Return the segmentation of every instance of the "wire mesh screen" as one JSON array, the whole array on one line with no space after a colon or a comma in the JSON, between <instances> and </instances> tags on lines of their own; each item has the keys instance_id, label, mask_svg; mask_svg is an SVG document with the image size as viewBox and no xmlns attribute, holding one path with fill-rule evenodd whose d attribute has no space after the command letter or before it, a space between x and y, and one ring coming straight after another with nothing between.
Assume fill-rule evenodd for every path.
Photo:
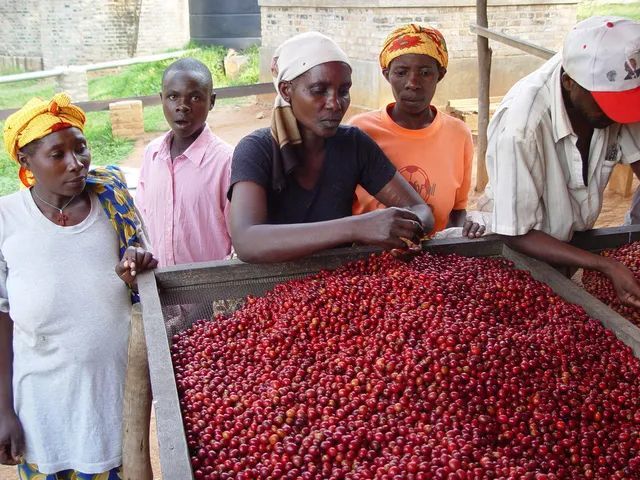
<instances>
[{"instance_id":1,"label":"wire mesh screen","mask_svg":"<svg viewBox=\"0 0 640 480\"><path fill-rule=\"evenodd\" d=\"M237 281L222 281L182 287L159 288L159 295L168 338L188 328L195 322L202 319L211 320L219 315L228 316L243 306L247 296L260 296L280 283L290 280L303 278L314 273L306 273L302 274L291 274L274 277Z\"/></svg>"},{"instance_id":2,"label":"wire mesh screen","mask_svg":"<svg viewBox=\"0 0 640 480\"><path fill-rule=\"evenodd\" d=\"M371 252L350 250L342 253L330 253L286 264L252 265L230 262L200 266L160 269L146 282L142 282L141 293L151 376L156 414L163 478L185 480L193 477L169 347L172 336L188 328L197 320L215 318L217 314L229 315L241 307L248 295L260 296L278 284L293 279L304 278L321 270L335 268L349 261L367 256ZM431 242L429 250L439 253L453 253L476 256L502 255L514 262L518 268L530 270L535 278L548 284L569 301L583 305L590 315L599 319L638 354L640 350L640 337L636 329L609 309L592 298L585 292L547 266L505 248L500 240L481 240L451 244Z\"/></svg>"},{"instance_id":3,"label":"wire mesh screen","mask_svg":"<svg viewBox=\"0 0 640 480\"><path fill-rule=\"evenodd\" d=\"M196 321L202 319L212 319L219 314L227 316L242 306L247 295L260 296L278 284L290 280L303 278L325 269L333 269L351 261L361 259L379 251L379 249L367 247L330 250L298 261L279 264L248 265L243 263L224 262L198 265L194 268L168 270L157 276L159 297L164 317L168 338L189 327ZM460 254L481 255L500 255L502 243L497 241L488 242L482 247L469 243L459 245L457 241L446 240L430 242L430 251L449 253L453 244Z\"/></svg>"},{"instance_id":4,"label":"wire mesh screen","mask_svg":"<svg viewBox=\"0 0 640 480\"><path fill-rule=\"evenodd\" d=\"M234 261L161 269L139 279L151 378L156 416L161 465L164 478L185 480L193 478L186 438L175 379L170 347L173 336L189 328L197 321L214 319L219 315L228 316L243 306L247 296L260 296L280 283L309 276L321 270L338 266L350 260L362 257L366 252L331 255L288 264L270 265L249 265Z\"/></svg>"}]
</instances>

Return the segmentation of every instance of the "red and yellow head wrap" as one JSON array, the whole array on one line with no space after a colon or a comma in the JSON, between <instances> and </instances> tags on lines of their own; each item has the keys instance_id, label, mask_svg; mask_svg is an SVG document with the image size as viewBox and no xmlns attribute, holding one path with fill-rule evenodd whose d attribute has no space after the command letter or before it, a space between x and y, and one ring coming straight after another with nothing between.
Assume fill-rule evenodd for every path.
<instances>
[{"instance_id":1,"label":"red and yellow head wrap","mask_svg":"<svg viewBox=\"0 0 640 480\"><path fill-rule=\"evenodd\" d=\"M86 118L83 110L72 104L69 95L65 93L57 93L50 102L37 98L30 99L20 110L15 112L6 119L3 132L5 148L13 160L18 161L18 150L35 140L42 138L53 132L66 128L75 127L83 131ZM34 180L30 172L21 167L19 175L22 182L25 186L33 186Z\"/></svg>"},{"instance_id":2,"label":"red and yellow head wrap","mask_svg":"<svg viewBox=\"0 0 640 480\"><path fill-rule=\"evenodd\" d=\"M399 56L406 54L422 54L430 56L436 60L442 68L447 68L448 64L448 52L445 40L442 34L436 29L415 24L408 24L397 28L387 36L384 43L379 58L381 67L384 69L388 67L392 60Z\"/></svg>"}]
</instances>

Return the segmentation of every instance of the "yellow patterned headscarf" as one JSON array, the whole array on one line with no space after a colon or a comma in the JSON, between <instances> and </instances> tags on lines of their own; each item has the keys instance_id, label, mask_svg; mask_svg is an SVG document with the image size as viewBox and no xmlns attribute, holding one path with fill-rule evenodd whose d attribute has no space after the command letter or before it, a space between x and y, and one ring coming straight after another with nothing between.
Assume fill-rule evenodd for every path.
<instances>
[{"instance_id":1,"label":"yellow patterned headscarf","mask_svg":"<svg viewBox=\"0 0 640 480\"><path fill-rule=\"evenodd\" d=\"M20 109L8 117L4 125L4 143L6 149L13 160L18 161L18 153L19 149L32 142L64 128L76 127L83 131L86 118L83 110L72 104L69 95L65 93L55 94L50 102L37 98L31 99ZM23 184L28 187L34 184L34 179L30 172L21 167L19 175Z\"/></svg>"},{"instance_id":2,"label":"yellow patterned headscarf","mask_svg":"<svg viewBox=\"0 0 640 480\"><path fill-rule=\"evenodd\" d=\"M381 67L384 69L388 67L392 60L401 55L408 54L422 54L430 56L436 60L442 67L447 68L448 64L448 52L445 40L442 34L437 30L433 28L414 24L408 24L397 28L387 36L384 43L379 58Z\"/></svg>"}]
</instances>

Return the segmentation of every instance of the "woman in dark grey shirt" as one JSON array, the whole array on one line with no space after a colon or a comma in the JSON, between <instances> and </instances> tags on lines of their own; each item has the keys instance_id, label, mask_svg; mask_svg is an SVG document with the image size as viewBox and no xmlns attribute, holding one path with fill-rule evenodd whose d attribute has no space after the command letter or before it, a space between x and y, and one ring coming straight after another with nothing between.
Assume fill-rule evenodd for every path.
<instances>
[{"instance_id":1,"label":"woman in dark grey shirt","mask_svg":"<svg viewBox=\"0 0 640 480\"><path fill-rule=\"evenodd\" d=\"M240 141L233 155L231 182L228 196L231 201L230 229L234 247L240 259L250 262L270 262L290 260L321 250L355 242L393 248L406 246L402 238L416 240L434 227L432 211L393 166L374 142L357 128L339 125L350 103L351 69L345 54L331 39L313 31L291 38L277 49L273 65L278 91L271 129L258 130ZM351 217L351 209L355 190L358 183L389 208Z\"/></svg>"}]
</instances>

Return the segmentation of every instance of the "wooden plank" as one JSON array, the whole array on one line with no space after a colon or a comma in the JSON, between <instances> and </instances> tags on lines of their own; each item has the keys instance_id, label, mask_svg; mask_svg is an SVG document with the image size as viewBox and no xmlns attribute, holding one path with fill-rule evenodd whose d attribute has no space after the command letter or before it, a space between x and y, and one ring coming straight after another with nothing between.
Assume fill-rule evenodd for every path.
<instances>
[{"instance_id":1,"label":"wooden plank","mask_svg":"<svg viewBox=\"0 0 640 480\"><path fill-rule=\"evenodd\" d=\"M363 247L350 249L335 249L292 262L265 264L248 264L239 260L215 261L161 268L156 270L156 278L161 290L207 284L229 283L247 281L256 281L260 279L266 279L314 273L324 269L332 269L350 261L365 257L381 250L373 247Z\"/></svg>"},{"instance_id":2,"label":"wooden plank","mask_svg":"<svg viewBox=\"0 0 640 480\"><path fill-rule=\"evenodd\" d=\"M160 461L163 478L187 480L193 477L182 419L172 363L168 339L154 273L149 271L138 276L138 286L141 299L145 337L147 345L154 406L156 414L157 435L161 452Z\"/></svg>"},{"instance_id":3,"label":"wooden plank","mask_svg":"<svg viewBox=\"0 0 640 480\"><path fill-rule=\"evenodd\" d=\"M273 278L295 278L317 272L323 269L333 269L347 262L359 259L382 250L374 247L353 247L325 251L297 261L272 264L248 264L238 260L217 261L160 268L156 270L156 278L161 291L176 288L183 290L201 285L218 285L222 287L229 287L238 282L263 282L267 285ZM477 239L458 238L426 241L422 244L424 250L436 253L457 253L462 255L481 256L500 254L502 242L499 235L487 235ZM581 248L592 251L620 246L640 238L640 225L632 225L576 233L571 243Z\"/></svg>"},{"instance_id":4,"label":"wooden plank","mask_svg":"<svg viewBox=\"0 0 640 480\"><path fill-rule=\"evenodd\" d=\"M152 480L153 476L150 458L149 439L151 405L152 399L147 352L145 342L141 306L139 303L133 305L131 318L126 375L123 403L123 441L122 445L123 455L122 467L123 480Z\"/></svg>"},{"instance_id":5,"label":"wooden plank","mask_svg":"<svg viewBox=\"0 0 640 480\"><path fill-rule=\"evenodd\" d=\"M620 340L632 349L636 357L640 359L640 329L603 303L592 296L583 289L548 265L538 260L526 256L509 248L505 244L503 252L504 257L514 262L518 268L528 270L536 280L543 282L553 289L556 293L569 302L582 306L588 315L600 321L604 327L613 332L616 336Z\"/></svg>"},{"instance_id":6,"label":"wooden plank","mask_svg":"<svg viewBox=\"0 0 640 480\"><path fill-rule=\"evenodd\" d=\"M465 256L472 256L476 257L501 255L503 242L499 235L491 234L475 239L470 239L465 237L461 237L438 240L432 240L424 242L423 246L423 250L434 253L449 254L453 253Z\"/></svg>"},{"instance_id":7,"label":"wooden plank","mask_svg":"<svg viewBox=\"0 0 640 480\"><path fill-rule=\"evenodd\" d=\"M477 133L476 156L476 179L475 192L483 192L488 182L488 177L485 160L487 145L487 132L489 121L489 109L490 85L492 53L488 43L488 39L478 34L477 39L478 65L478 118ZM487 0L476 0L476 23L481 27L488 28Z\"/></svg>"},{"instance_id":8,"label":"wooden plank","mask_svg":"<svg viewBox=\"0 0 640 480\"><path fill-rule=\"evenodd\" d=\"M588 251L597 252L604 249L615 248L633 242L640 240L640 225L627 225L623 226L589 230L584 232L576 232L570 243L573 245Z\"/></svg>"},{"instance_id":9,"label":"wooden plank","mask_svg":"<svg viewBox=\"0 0 640 480\"><path fill-rule=\"evenodd\" d=\"M464 98L462 99L452 99L447 102L447 110L455 110L472 112L477 113L478 111L478 98ZM491 107L495 108L499 105L503 98L502 96L494 96L489 98L489 102Z\"/></svg>"},{"instance_id":10,"label":"wooden plank","mask_svg":"<svg viewBox=\"0 0 640 480\"><path fill-rule=\"evenodd\" d=\"M263 282L267 285L272 279L297 278L326 269L334 269L348 262L367 257L371 254L382 252L380 248L364 246L329 250L296 261L270 264L250 264L237 260L213 261L160 268L155 271L156 279L161 291L177 288L184 290L202 285L219 285L223 287L230 287L234 284ZM423 250L435 252L458 253L462 255L482 256L499 254L502 243L497 235L489 235L476 239L459 238L427 241L423 243Z\"/></svg>"},{"instance_id":11,"label":"wooden plank","mask_svg":"<svg viewBox=\"0 0 640 480\"><path fill-rule=\"evenodd\" d=\"M478 38L490 39L510 46L530 54L546 60L550 59L556 52L506 34L496 32L486 28L487 26L486 22L482 22L478 16L477 24L470 24L470 31L478 36ZM484 2L486 11L486 0L478 0L477 6L482 2Z\"/></svg>"},{"instance_id":12,"label":"wooden plank","mask_svg":"<svg viewBox=\"0 0 640 480\"><path fill-rule=\"evenodd\" d=\"M262 94L275 93L274 84L270 82L256 84L228 87L223 87L215 89L217 99L236 98ZM109 110L109 104L115 102L136 100L142 101L143 107L153 106L161 104L161 100L159 94L152 95L129 97L105 100L99 100L74 103L86 112L102 111ZM0 120L4 120L11 114L18 110L17 108L0 110Z\"/></svg>"}]
</instances>

